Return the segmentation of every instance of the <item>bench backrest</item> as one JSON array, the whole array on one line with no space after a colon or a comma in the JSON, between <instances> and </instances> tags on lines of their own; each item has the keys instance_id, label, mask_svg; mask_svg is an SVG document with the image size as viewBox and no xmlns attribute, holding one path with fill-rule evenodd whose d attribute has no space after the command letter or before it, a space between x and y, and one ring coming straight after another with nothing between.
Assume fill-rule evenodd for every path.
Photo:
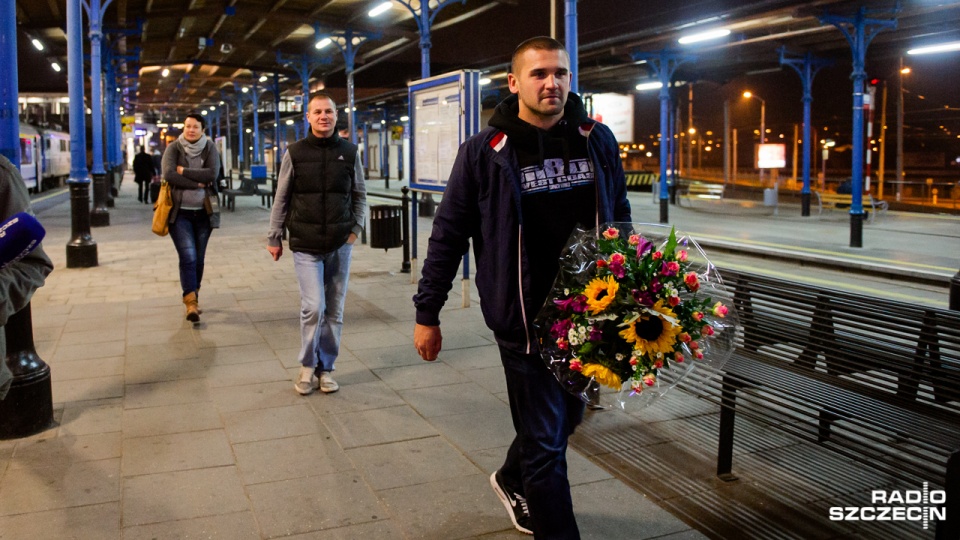
<instances>
[{"instance_id":1,"label":"bench backrest","mask_svg":"<svg viewBox=\"0 0 960 540\"><path fill-rule=\"evenodd\" d=\"M821 378L900 405L939 409L953 417L960 412L960 312L945 310L819 287L742 272L727 270L721 272L725 286L733 295L743 329L741 352L755 358Z\"/></svg>"}]
</instances>

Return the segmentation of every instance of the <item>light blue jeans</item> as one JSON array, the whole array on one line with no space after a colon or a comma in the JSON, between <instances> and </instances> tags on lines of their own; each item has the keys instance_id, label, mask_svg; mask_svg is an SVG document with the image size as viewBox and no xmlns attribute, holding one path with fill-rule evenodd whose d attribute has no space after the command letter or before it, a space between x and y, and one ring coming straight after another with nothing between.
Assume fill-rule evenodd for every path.
<instances>
[{"instance_id":1,"label":"light blue jeans","mask_svg":"<svg viewBox=\"0 0 960 540\"><path fill-rule=\"evenodd\" d=\"M344 244L339 250L324 254L293 252L293 258L301 296L300 328L301 334L301 348L298 359L303 367L315 367L318 371L333 371L335 361L339 355L345 301L347 290L352 250L352 244Z\"/></svg>"}]
</instances>

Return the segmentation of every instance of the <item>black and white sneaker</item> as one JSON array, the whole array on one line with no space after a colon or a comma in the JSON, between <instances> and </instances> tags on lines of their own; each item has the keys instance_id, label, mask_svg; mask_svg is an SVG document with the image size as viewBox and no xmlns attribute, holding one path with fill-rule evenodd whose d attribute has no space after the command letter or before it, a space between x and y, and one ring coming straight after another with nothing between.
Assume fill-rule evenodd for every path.
<instances>
[{"instance_id":1,"label":"black and white sneaker","mask_svg":"<svg viewBox=\"0 0 960 540\"><path fill-rule=\"evenodd\" d=\"M515 528L523 533L532 535L533 532L531 528L530 515L525 497L506 488L502 481L499 471L495 471L490 477L490 484L506 509Z\"/></svg>"}]
</instances>

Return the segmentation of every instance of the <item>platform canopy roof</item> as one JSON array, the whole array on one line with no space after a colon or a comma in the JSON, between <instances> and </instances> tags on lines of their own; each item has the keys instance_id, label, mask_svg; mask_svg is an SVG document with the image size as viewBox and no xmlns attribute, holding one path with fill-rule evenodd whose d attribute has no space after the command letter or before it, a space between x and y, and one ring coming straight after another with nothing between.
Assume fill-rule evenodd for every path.
<instances>
[{"instance_id":1,"label":"platform canopy roof","mask_svg":"<svg viewBox=\"0 0 960 540\"><path fill-rule=\"evenodd\" d=\"M367 12L381 0L114 0L106 7L104 25L113 48L128 59L121 68L127 99L139 111L192 109L215 102L234 92L234 82L249 86L257 76L280 74L282 96L299 94L303 87L296 69L278 62L277 52L288 58L305 55L318 63L309 81L313 90L324 87L342 101L345 96L344 56L332 46L318 51L314 46L323 33L348 29L371 37L357 49L355 79L358 103L400 100L405 96L407 82L421 78L420 33L412 13L397 0L384 14L372 19ZM582 0L578 1L579 75L581 91L629 91L652 76L650 68L631 54L674 49L697 55L698 61L683 64L673 78L689 81L713 80L721 84L735 76L781 70L777 50L782 47L797 55L809 52L850 64L851 52L843 32L819 19L824 14L854 16L862 7L867 18L896 21L896 28L881 31L869 47L868 62L894 60L908 49L923 44L960 39L960 2L925 0L881 1L817 0L794 1L782 0ZM514 46L525 38L551 33L551 3L555 9L556 36L563 42L565 0L445 0L432 26L431 73L435 75L459 69L483 69L495 84L505 84L505 74ZM16 0L21 92L66 92L65 0ZM730 30L728 37L682 46L677 38L714 27ZM58 74L49 68L49 60L57 60L65 69ZM46 45L42 53L29 45L35 37ZM421 0L407 0L417 11Z\"/></svg>"}]
</instances>

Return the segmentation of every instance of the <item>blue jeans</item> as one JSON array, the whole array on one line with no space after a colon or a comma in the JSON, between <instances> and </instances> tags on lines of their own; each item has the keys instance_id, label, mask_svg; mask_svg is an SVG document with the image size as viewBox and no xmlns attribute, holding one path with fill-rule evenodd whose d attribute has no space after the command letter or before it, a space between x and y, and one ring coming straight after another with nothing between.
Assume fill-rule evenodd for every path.
<instances>
[{"instance_id":1,"label":"blue jeans","mask_svg":"<svg viewBox=\"0 0 960 540\"><path fill-rule=\"evenodd\" d=\"M339 355L345 301L347 290L352 249L352 244L344 244L339 250L324 254L316 254L301 252L293 252L294 265L300 289L301 303L300 319L301 347L298 359L303 367L314 367L319 371L333 371L335 361Z\"/></svg>"},{"instance_id":2,"label":"blue jeans","mask_svg":"<svg viewBox=\"0 0 960 540\"><path fill-rule=\"evenodd\" d=\"M505 463L499 470L507 488L526 496L536 539L580 539L573 510L567 473L566 451L568 438L583 419L585 404L575 396L565 391L545 365L539 354L525 354L512 351L500 346L500 355L504 368L513 423L517 434L508 451Z\"/></svg>"},{"instance_id":3,"label":"blue jeans","mask_svg":"<svg viewBox=\"0 0 960 540\"><path fill-rule=\"evenodd\" d=\"M197 292L201 284L204 268L204 260L207 244L212 231L208 214L205 210L186 210L180 209L174 222L169 227L170 235L177 250L179 258L179 268L181 285L184 296L192 292Z\"/></svg>"}]
</instances>

